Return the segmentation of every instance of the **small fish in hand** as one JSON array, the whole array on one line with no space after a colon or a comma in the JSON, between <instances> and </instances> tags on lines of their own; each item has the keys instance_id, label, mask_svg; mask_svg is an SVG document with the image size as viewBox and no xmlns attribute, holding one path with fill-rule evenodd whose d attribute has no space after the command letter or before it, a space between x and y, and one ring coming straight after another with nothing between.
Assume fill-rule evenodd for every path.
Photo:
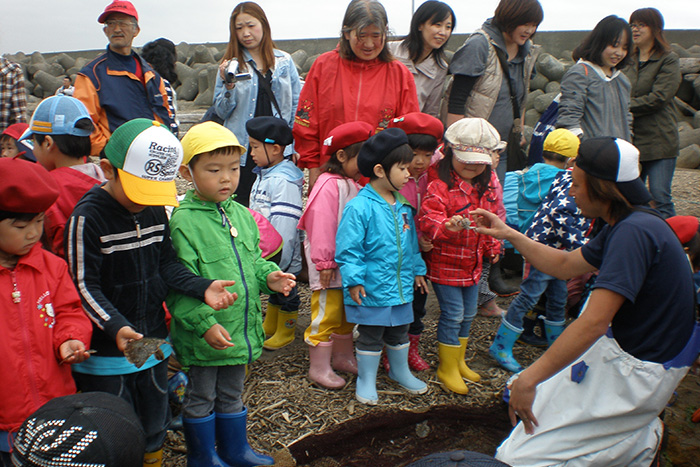
<instances>
[{"instance_id":1,"label":"small fish in hand","mask_svg":"<svg viewBox=\"0 0 700 467\"><path fill-rule=\"evenodd\" d=\"M126 346L124 354L128 362L133 364L139 369L148 359L152 355L154 355L156 359L161 361L165 358L160 346L169 343L165 340L160 338L146 337L141 339L129 341Z\"/></svg>"}]
</instances>

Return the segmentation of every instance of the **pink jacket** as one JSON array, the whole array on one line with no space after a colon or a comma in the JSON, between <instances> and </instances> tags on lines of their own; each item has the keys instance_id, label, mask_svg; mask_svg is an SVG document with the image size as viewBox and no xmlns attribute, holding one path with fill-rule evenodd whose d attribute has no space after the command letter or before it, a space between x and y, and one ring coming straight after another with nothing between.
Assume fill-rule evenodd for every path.
<instances>
[{"instance_id":1,"label":"pink jacket","mask_svg":"<svg viewBox=\"0 0 700 467\"><path fill-rule=\"evenodd\" d=\"M308 268L310 290L321 290L319 271L327 269L336 269L335 279L330 282L330 288L342 288L342 281L339 269L335 261L336 235L341 216L347 202L356 196L361 187L354 180L335 174L323 173L318 178L309 197L305 210L299 221L298 228L307 232L304 244L307 263L314 266Z\"/></svg>"},{"instance_id":2,"label":"pink jacket","mask_svg":"<svg viewBox=\"0 0 700 467\"><path fill-rule=\"evenodd\" d=\"M270 222L261 214L249 208L247 209L252 215L257 225L260 232L260 247L262 251L262 257L265 259L269 259L276 255L283 248L283 240L280 234Z\"/></svg>"}]
</instances>

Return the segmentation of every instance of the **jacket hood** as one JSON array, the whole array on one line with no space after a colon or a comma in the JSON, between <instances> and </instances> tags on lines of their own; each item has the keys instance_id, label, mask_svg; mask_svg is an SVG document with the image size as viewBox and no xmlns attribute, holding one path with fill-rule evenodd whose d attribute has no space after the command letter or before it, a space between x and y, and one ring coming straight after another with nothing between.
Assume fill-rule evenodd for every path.
<instances>
[{"instance_id":1,"label":"jacket hood","mask_svg":"<svg viewBox=\"0 0 700 467\"><path fill-rule=\"evenodd\" d=\"M260 169L258 166L254 171L255 172L259 169L260 176L276 176L285 178L288 181L301 187L304 183L304 177L303 173L294 163L287 159L274 166Z\"/></svg>"},{"instance_id":2,"label":"jacket hood","mask_svg":"<svg viewBox=\"0 0 700 467\"><path fill-rule=\"evenodd\" d=\"M360 190L357 196L360 197L360 196L376 202L380 202L387 203L376 191L369 183ZM408 206L412 209L414 209L410 202L408 202L406 198L398 192L393 192L395 196L397 202Z\"/></svg>"},{"instance_id":3,"label":"jacket hood","mask_svg":"<svg viewBox=\"0 0 700 467\"><path fill-rule=\"evenodd\" d=\"M482 29L487 32L490 37L497 47L505 52L506 48L505 41L503 37L503 33L494 23L494 18L488 18L482 25ZM523 46L519 48L518 56L523 57L527 56L532 46L532 41L528 40Z\"/></svg>"},{"instance_id":4,"label":"jacket hood","mask_svg":"<svg viewBox=\"0 0 700 467\"><path fill-rule=\"evenodd\" d=\"M225 209L232 203L234 202L234 195L219 203L203 200L199 198L194 190L191 189L186 192L184 199L180 200L180 205L175 209L180 210L186 209L189 210L218 210L219 205Z\"/></svg>"}]
</instances>

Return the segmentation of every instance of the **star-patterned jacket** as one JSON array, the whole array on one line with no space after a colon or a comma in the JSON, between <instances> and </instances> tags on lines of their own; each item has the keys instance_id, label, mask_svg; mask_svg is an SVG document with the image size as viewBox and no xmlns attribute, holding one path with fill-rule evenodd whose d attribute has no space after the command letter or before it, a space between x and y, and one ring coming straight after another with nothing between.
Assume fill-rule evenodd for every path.
<instances>
[{"instance_id":1,"label":"star-patterned jacket","mask_svg":"<svg viewBox=\"0 0 700 467\"><path fill-rule=\"evenodd\" d=\"M567 170L558 174L553 181L549 192L538 209L530 226L525 233L530 238L540 243L560 249L573 250L580 247L588 241L586 235L590 227L591 222L582 215L569 191L572 182L571 171Z\"/></svg>"}]
</instances>

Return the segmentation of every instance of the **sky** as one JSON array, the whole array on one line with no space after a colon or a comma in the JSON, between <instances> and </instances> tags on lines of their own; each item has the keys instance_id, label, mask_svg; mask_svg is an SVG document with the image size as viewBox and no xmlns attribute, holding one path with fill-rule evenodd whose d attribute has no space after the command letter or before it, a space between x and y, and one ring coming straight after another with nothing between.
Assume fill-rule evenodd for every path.
<instances>
[{"instance_id":1,"label":"sky","mask_svg":"<svg viewBox=\"0 0 700 467\"><path fill-rule=\"evenodd\" d=\"M48 52L102 49L108 44L101 27L96 20L107 4L108 0L25 0L4 3L0 20L0 54L22 52L29 54L35 51ZM177 44L183 41L188 43L229 42L228 23L231 11L237 3L218 0L131 0L139 13L140 34L132 45L139 47L156 38L165 37ZM541 0L545 15L539 30L591 30L600 19L610 14L615 14L627 19L635 9L649 6L658 8L664 16L667 29L700 29L700 7L697 0ZM273 40L338 37L347 0L257 0L269 18ZM498 0L447 0L455 12L457 26L454 33L468 33L479 27L485 19L492 16ZM406 35L413 9L417 8L424 0L381 0L388 13L390 29L397 35Z\"/></svg>"}]
</instances>

